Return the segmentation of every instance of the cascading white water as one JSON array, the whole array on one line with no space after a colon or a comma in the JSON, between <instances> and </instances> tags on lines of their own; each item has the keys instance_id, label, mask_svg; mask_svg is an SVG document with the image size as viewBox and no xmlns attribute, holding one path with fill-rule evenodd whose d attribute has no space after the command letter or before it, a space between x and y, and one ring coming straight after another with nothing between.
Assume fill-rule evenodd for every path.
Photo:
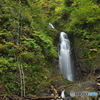
<instances>
[{"instance_id":1,"label":"cascading white water","mask_svg":"<svg viewBox=\"0 0 100 100\"><path fill-rule=\"evenodd\" d=\"M49 22L49 27L53 28L54 29L56 28L50 23Z\"/></svg>"},{"instance_id":2,"label":"cascading white water","mask_svg":"<svg viewBox=\"0 0 100 100\"><path fill-rule=\"evenodd\" d=\"M71 81L73 81L73 76L72 65L70 53L70 42L66 33L65 32L61 32L60 34L60 38L59 51L59 68L64 77L65 78Z\"/></svg>"},{"instance_id":3,"label":"cascading white water","mask_svg":"<svg viewBox=\"0 0 100 100\"><path fill-rule=\"evenodd\" d=\"M64 89L61 93L61 97L64 98L65 98L65 93L64 95L65 90Z\"/></svg>"}]
</instances>

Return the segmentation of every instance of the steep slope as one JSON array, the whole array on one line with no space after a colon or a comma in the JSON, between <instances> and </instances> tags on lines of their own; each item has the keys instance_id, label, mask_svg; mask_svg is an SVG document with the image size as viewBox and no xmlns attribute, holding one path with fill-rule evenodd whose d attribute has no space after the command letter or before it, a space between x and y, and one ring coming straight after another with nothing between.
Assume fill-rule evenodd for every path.
<instances>
[{"instance_id":1,"label":"steep slope","mask_svg":"<svg viewBox=\"0 0 100 100\"><path fill-rule=\"evenodd\" d=\"M5 92L10 93L12 93L20 95L20 88L21 84L20 83L20 79L22 75L20 75L21 70L20 67L22 67L24 71L26 94L31 93L35 94L41 92L41 87L43 87L47 85L52 84L60 79L62 80L61 75L58 70L56 70L56 65L54 60L58 59L57 58L57 48L54 46L55 40L57 37L58 32L55 30L50 29L48 25L49 22L54 22L50 20L53 17L48 17L52 15L50 15L53 10L59 3L60 5L60 1L56 1L54 2L43 0L45 1L40 0L39 2L36 0L18 0L3 0L5 1L0 1L0 9L1 7L0 16L0 26L1 24L0 31L0 81L0 92L1 94ZM52 77L53 71L54 69L58 73L55 73ZM54 76L58 76L58 78L56 77Z\"/></svg>"}]
</instances>

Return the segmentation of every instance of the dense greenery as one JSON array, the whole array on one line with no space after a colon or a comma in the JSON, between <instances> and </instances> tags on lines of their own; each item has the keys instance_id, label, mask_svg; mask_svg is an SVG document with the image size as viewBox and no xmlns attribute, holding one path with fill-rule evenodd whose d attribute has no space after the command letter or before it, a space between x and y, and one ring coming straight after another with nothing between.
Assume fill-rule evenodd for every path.
<instances>
[{"instance_id":1,"label":"dense greenery","mask_svg":"<svg viewBox=\"0 0 100 100\"><path fill-rule=\"evenodd\" d=\"M61 19L60 24L58 21L55 23L59 23L63 30L64 31L69 33L70 37L74 39L73 41L74 43L73 48L74 48L76 60L81 63L82 67L81 65L82 68L86 67L90 69L88 70L92 70L99 67L100 53L100 21L100 2L97 0L65 0L65 7L63 8L62 9L63 14L61 16L60 21Z\"/></svg>"},{"instance_id":2,"label":"dense greenery","mask_svg":"<svg viewBox=\"0 0 100 100\"><path fill-rule=\"evenodd\" d=\"M42 87L51 84L55 83L58 81L55 79L61 79L59 72L53 76L52 74L54 73L55 67L55 60L58 58L57 53L57 49L55 46L55 42L58 37L59 31L64 31L70 33L68 34L74 36L74 44L76 56L78 62L84 63L84 62L92 68L97 68L99 64L100 54L100 33L99 35L100 29L100 4L99 0L57 0L53 1L45 0L1 0L0 3L0 26L1 24L0 31L0 93L4 93L5 92L9 93L20 94L20 81L19 76L18 65L22 65L23 66L25 75L26 93L36 93L41 92ZM54 23L55 26L57 30L51 29L48 25L49 22Z\"/></svg>"},{"instance_id":3,"label":"dense greenery","mask_svg":"<svg viewBox=\"0 0 100 100\"><path fill-rule=\"evenodd\" d=\"M75 45L75 50L77 50L76 53L79 54L78 59L78 61L81 61L83 63L89 63L84 66L88 67L91 71L92 70L99 67L100 53L100 33L99 35L100 31L100 6L98 2L98 1L94 0L96 1L88 0L76 0L67 8L71 8L71 10L69 10L70 14L70 16L68 20L69 21L67 25L66 24L67 29L70 33L72 32L75 38L75 42L77 46L77 48Z\"/></svg>"},{"instance_id":4,"label":"dense greenery","mask_svg":"<svg viewBox=\"0 0 100 100\"><path fill-rule=\"evenodd\" d=\"M54 33L48 26L48 22L45 17L47 17L43 11L48 8L48 7L44 9L45 6L41 6L46 4L42 2L44 1L37 2L37 0L33 2L32 0L21 1L5 0L4 1L0 1L1 10L0 15L0 25L1 23L0 32L0 56L1 54L0 61L0 87L1 92L16 93L18 94L20 91L20 83L18 66L21 65L23 66L25 75L26 89L26 93L35 93L39 92L40 87L43 86L50 84L51 84L52 80L51 78L50 80L51 72L51 67L54 67L54 59L57 58L57 50L54 44L55 36L54 38L50 35L53 34L57 34L56 30Z\"/></svg>"}]
</instances>

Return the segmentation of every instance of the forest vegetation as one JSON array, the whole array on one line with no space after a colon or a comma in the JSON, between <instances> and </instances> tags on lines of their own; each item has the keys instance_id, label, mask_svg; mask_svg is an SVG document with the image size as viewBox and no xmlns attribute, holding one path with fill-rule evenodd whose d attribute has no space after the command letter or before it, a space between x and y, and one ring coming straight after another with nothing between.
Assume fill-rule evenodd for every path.
<instances>
[{"instance_id":1,"label":"forest vegetation","mask_svg":"<svg viewBox=\"0 0 100 100\"><path fill-rule=\"evenodd\" d=\"M88 70L88 74L97 69L100 69L100 1L98 0L54 0L56 1L50 0L0 0L0 95L1 95L5 93L11 94L9 93L20 95L20 79L19 66L22 66L24 71L25 84L26 94L38 94L45 91L45 87L48 85L53 84L57 86L59 86L62 84L69 84L70 82L63 78L61 74L57 68L58 53L57 42L59 38L59 33L62 31L66 32L69 36L73 42L73 48L76 66L80 66L80 68L84 69L84 73L87 69ZM51 29L48 24L48 23L52 23L55 27L57 29Z\"/></svg>"}]
</instances>

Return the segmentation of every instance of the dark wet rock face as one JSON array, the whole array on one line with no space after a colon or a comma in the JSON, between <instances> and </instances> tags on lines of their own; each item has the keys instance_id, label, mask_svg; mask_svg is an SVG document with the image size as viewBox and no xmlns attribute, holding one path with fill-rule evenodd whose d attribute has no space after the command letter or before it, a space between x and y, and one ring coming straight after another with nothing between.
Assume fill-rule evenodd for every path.
<instances>
[{"instance_id":1,"label":"dark wet rock face","mask_svg":"<svg viewBox=\"0 0 100 100\"><path fill-rule=\"evenodd\" d=\"M94 73L95 75L100 74L100 68L98 68L94 70Z\"/></svg>"}]
</instances>

